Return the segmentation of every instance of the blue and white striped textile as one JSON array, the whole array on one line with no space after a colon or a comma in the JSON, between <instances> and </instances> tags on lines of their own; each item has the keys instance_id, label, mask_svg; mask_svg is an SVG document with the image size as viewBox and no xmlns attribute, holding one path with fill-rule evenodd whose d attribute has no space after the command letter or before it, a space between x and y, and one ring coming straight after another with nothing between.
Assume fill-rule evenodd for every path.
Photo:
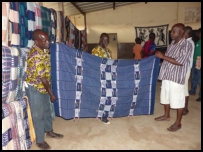
<instances>
[{"instance_id":1,"label":"blue and white striped textile","mask_svg":"<svg viewBox=\"0 0 203 152\"><path fill-rule=\"evenodd\" d=\"M150 115L154 113L154 105L155 101L156 85L159 69L159 58L153 56L140 60L117 60L101 58L79 50L70 47L63 44L51 44L50 51L51 49L51 73L52 89L55 96L57 97L57 101L54 101L55 112L56 116L59 116L65 119L95 117L120 117L138 115Z\"/></svg>"}]
</instances>

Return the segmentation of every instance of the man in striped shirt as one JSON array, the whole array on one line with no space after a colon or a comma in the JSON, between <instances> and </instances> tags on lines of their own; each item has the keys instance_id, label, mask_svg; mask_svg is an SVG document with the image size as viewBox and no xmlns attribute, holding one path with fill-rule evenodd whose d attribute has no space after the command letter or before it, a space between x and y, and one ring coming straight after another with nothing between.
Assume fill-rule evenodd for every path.
<instances>
[{"instance_id":1,"label":"man in striped shirt","mask_svg":"<svg viewBox=\"0 0 203 152\"><path fill-rule=\"evenodd\" d=\"M172 43L169 45L165 54L163 54L160 52L156 52L155 55L160 58L164 60L161 67L158 79L163 81L162 82L160 97L160 104L164 104L165 114L162 116L155 118L156 121L170 120L170 108L175 109L177 109L177 118L174 124L167 128L170 131L175 131L181 128L181 121L182 115L185 105L185 96L184 89L185 79L188 68L189 65L190 67L190 58L192 51L192 46L184 37L184 24L180 23L176 23L178 24L173 25L171 33Z\"/></svg>"}]
</instances>

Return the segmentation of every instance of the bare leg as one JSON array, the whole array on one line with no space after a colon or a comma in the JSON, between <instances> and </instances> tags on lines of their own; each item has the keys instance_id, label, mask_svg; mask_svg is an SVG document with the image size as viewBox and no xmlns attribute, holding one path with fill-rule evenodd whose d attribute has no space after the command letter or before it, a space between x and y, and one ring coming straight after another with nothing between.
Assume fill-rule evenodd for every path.
<instances>
[{"instance_id":1,"label":"bare leg","mask_svg":"<svg viewBox=\"0 0 203 152\"><path fill-rule=\"evenodd\" d=\"M176 131L181 128L181 123L182 115L184 108L179 108L181 109L177 109L177 118L174 124L172 125L168 128L166 128L170 131Z\"/></svg>"},{"instance_id":2,"label":"bare leg","mask_svg":"<svg viewBox=\"0 0 203 152\"><path fill-rule=\"evenodd\" d=\"M186 96L185 99L185 107L183 111L183 115L185 115L189 112L188 107L189 96Z\"/></svg>"},{"instance_id":3,"label":"bare leg","mask_svg":"<svg viewBox=\"0 0 203 152\"><path fill-rule=\"evenodd\" d=\"M164 115L159 117L155 118L155 120L160 121L166 120L170 120L170 104L165 104L164 107L164 111L165 111Z\"/></svg>"}]
</instances>

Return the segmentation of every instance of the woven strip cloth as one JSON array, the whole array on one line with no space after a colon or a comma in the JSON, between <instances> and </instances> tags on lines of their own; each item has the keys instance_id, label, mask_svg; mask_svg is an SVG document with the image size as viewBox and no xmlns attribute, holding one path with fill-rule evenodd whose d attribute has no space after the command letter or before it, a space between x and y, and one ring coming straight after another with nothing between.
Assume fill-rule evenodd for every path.
<instances>
[{"instance_id":1,"label":"woven strip cloth","mask_svg":"<svg viewBox=\"0 0 203 152\"><path fill-rule=\"evenodd\" d=\"M18 101L13 101L9 103L5 104L2 104L2 149L5 150L25 150L30 148L31 146L30 132L29 127L27 109L27 97L25 97Z\"/></svg>"},{"instance_id":2,"label":"woven strip cloth","mask_svg":"<svg viewBox=\"0 0 203 152\"><path fill-rule=\"evenodd\" d=\"M52 89L58 101L54 101L54 104L56 116L59 116L65 119L92 117L120 117L136 115L149 115L154 113L154 108L156 85L156 81L158 76L159 64L159 60L157 57L153 56L140 60L114 60L101 58L79 50L75 49L63 44L51 44L51 61Z\"/></svg>"}]
</instances>

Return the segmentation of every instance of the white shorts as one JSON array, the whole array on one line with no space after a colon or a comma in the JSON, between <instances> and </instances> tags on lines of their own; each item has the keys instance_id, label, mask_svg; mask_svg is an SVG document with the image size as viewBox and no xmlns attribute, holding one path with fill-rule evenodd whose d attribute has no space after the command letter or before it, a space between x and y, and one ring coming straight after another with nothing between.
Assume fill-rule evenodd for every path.
<instances>
[{"instance_id":1,"label":"white shorts","mask_svg":"<svg viewBox=\"0 0 203 152\"><path fill-rule=\"evenodd\" d=\"M185 106L185 86L174 82L172 81L166 80L162 80L162 83L160 97L160 103L163 104L170 104L170 107L173 109L177 109L184 108Z\"/></svg>"},{"instance_id":2,"label":"white shorts","mask_svg":"<svg viewBox=\"0 0 203 152\"><path fill-rule=\"evenodd\" d=\"M185 80L185 96L189 96L188 85L189 78L190 76L191 70L189 69L186 75Z\"/></svg>"}]
</instances>

